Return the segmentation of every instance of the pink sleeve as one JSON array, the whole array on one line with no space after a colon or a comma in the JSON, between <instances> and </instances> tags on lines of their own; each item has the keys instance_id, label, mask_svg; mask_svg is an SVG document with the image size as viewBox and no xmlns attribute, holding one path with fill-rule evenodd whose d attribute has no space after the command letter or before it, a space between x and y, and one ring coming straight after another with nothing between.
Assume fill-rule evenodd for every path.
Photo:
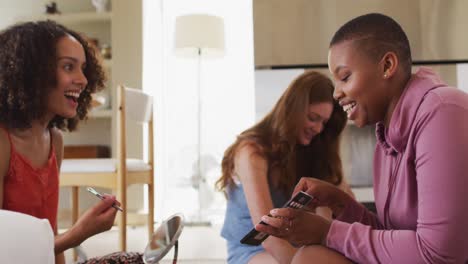
<instances>
[{"instance_id":1,"label":"pink sleeve","mask_svg":"<svg viewBox=\"0 0 468 264\"><path fill-rule=\"evenodd\" d=\"M376 215L363 206L363 205L355 200L353 202L349 203L342 213L335 219L347 223L359 222L377 229L381 229L382 227Z\"/></svg>"},{"instance_id":2,"label":"pink sleeve","mask_svg":"<svg viewBox=\"0 0 468 264\"><path fill-rule=\"evenodd\" d=\"M408 166L414 166L416 171L418 198L418 214L416 230L377 230L357 222L352 224L339 221L333 221L327 239L327 246L340 252L353 261L360 263L466 263L468 256L468 202L467 198L468 178L468 110L460 106L447 103L423 115L416 125L416 134L413 142L407 142L414 145L415 153L414 163Z\"/></svg>"}]
</instances>

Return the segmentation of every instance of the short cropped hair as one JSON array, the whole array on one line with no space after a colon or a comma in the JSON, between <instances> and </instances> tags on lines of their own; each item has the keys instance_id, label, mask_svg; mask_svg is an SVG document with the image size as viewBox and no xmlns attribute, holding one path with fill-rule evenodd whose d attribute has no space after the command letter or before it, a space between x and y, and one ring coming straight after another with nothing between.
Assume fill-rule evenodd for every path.
<instances>
[{"instance_id":1,"label":"short cropped hair","mask_svg":"<svg viewBox=\"0 0 468 264\"><path fill-rule=\"evenodd\" d=\"M33 120L40 119L45 115L47 100L51 89L55 89L56 81L57 56L56 51L57 43L60 38L67 36L72 36L82 45L85 54L86 64L83 72L88 82L78 100L77 115L71 119L57 116L50 121L49 126L70 131L75 130L79 121L85 119L91 104L91 94L104 88L106 77L95 50L83 36L55 22L49 21L27 22L14 25L0 32L0 123L8 128L30 128Z\"/></svg>"},{"instance_id":2,"label":"short cropped hair","mask_svg":"<svg viewBox=\"0 0 468 264\"><path fill-rule=\"evenodd\" d=\"M395 51L406 74L411 74L412 59L410 45L406 34L400 25L392 18L382 14L376 13L371 13L357 17L349 21L339 28L337 32L334 35L330 43L330 47L336 44L349 40L356 41L357 46L363 49L364 52L369 55L371 59L380 60L385 53L391 51Z\"/></svg>"}]
</instances>

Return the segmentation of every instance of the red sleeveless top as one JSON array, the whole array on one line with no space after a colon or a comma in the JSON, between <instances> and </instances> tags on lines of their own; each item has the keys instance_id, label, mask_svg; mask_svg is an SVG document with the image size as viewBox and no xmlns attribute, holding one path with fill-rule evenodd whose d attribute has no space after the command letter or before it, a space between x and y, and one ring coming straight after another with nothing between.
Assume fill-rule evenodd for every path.
<instances>
[{"instance_id":1,"label":"red sleeveless top","mask_svg":"<svg viewBox=\"0 0 468 264\"><path fill-rule=\"evenodd\" d=\"M34 216L38 218L44 218L48 219L53 229L56 230L58 204L59 190L59 174L54 147L51 139L51 148L47 162L42 168L34 168L29 161L15 150L9 133L6 130L10 144L10 159L8 171L4 178L3 205L3 209L23 213Z\"/></svg>"}]
</instances>

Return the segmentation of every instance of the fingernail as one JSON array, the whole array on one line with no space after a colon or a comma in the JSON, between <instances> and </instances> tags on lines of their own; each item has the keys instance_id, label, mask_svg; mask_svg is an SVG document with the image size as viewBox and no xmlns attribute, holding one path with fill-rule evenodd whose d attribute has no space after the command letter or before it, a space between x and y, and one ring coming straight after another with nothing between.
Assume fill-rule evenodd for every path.
<instances>
[{"instance_id":1,"label":"fingernail","mask_svg":"<svg viewBox=\"0 0 468 264\"><path fill-rule=\"evenodd\" d=\"M272 214L276 214L277 213L277 209L273 209L269 212Z\"/></svg>"}]
</instances>

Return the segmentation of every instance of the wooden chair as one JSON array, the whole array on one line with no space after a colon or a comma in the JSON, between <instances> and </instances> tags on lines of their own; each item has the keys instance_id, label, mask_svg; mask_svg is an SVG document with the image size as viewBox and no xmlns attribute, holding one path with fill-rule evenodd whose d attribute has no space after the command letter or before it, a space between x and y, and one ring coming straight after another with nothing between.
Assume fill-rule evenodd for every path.
<instances>
[{"instance_id":1,"label":"wooden chair","mask_svg":"<svg viewBox=\"0 0 468 264\"><path fill-rule=\"evenodd\" d=\"M148 199L149 211L147 220L149 237L153 234L154 205L154 190L153 173L154 169L153 146L153 129L152 106L152 97L140 90L129 88L119 84L117 94L118 107L117 120L117 125L118 129L117 136L117 157L114 159L64 159L61 167L60 186L70 186L72 189L72 220L74 224L77 220L79 215L79 186L88 186L109 188L116 192L117 199L121 202L121 207L125 210L122 212L118 212L117 216L119 232L119 244L120 250L125 251L126 247L127 201L127 186L134 184L144 184L148 185ZM127 119L135 121L139 123L147 123L149 144L148 145L148 163L142 160L132 159L128 159L126 153L126 128Z\"/></svg>"}]
</instances>

